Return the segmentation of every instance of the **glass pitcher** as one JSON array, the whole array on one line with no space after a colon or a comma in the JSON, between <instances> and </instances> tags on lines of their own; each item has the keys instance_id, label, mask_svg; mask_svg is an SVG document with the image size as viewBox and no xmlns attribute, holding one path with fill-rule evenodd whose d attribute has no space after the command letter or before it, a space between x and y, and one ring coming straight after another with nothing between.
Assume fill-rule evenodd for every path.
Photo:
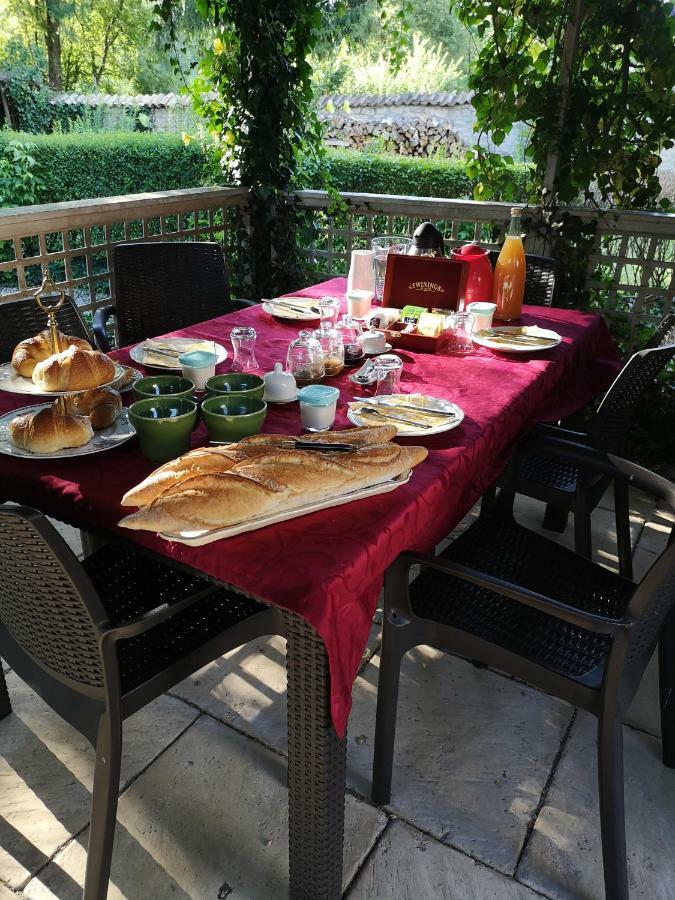
<instances>
[{"instance_id":1,"label":"glass pitcher","mask_svg":"<svg viewBox=\"0 0 675 900\"><path fill-rule=\"evenodd\" d=\"M321 322L319 328L314 331L313 336L319 341L324 355L325 375L330 376L339 374L344 369L345 355L344 346L341 333L334 326L331 321L325 320Z\"/></svg>"},{"instance_id":2,"label":"glass pitcher","mask_svg":"<svg viewBox=\"0 0 675 900\"><path fill-rule=\"evenodd\" d=\"M321 345L308 329L299 332L298 338L291 342L288 349L286 370L294 376L298 385L304 385L321 380L325 375L324 354Z\"/></svg>"}]
</instances>

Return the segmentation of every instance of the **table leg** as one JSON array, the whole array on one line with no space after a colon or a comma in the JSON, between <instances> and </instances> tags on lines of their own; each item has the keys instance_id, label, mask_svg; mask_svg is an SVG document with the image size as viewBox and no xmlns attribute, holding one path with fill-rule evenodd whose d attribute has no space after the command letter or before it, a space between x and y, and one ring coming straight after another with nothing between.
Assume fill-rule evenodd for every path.
<instances>
[{"instance_id":1,"label":"table leg","mask_svg":"<svg viewBox=\"0 0 675 900\"><path fill-rule=\"evenodd\" d=\"M346 753L346 740L338 738L332 724L330 709L330 679L327 655L323 641L310 626L298 616L289 613L285 615L287 627L288 726L289 840L290 900L340 900L342 888Z\"/></svg>"}]
</instances>

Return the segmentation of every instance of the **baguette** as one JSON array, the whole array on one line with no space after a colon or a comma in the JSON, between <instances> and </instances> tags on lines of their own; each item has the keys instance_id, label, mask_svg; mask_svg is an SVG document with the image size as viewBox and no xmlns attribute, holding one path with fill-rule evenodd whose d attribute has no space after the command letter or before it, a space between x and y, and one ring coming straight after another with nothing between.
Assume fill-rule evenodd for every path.
<instances>
[{"instance_id":1,"label":"baguette","mask_svg":"<svg viewBox=\"0 0 675 900\"><path fill-rule=\"evenodd\" d=\"M66 350L51 356L36 365L32 377L33 382L42 390L50 392L84 390L100 386L112 381L115 375L115 363L101 352L82 350L74 346Z\"/></svg>"},{"instance_id":2,"label":"baguette","mask_svg":"<svg viewBox=\"0 0 675 900\"><path fill-rule=\"evenodd\" d=\"M325 500L387 481L406 472L426 458L427 450L423 447L402 447L390 442L349 453L323 453L311 451L277 450L254 459L241 461L227 471L194 475L168 488L149 505L122 519L119 525L134 530L147 530L174 533L187 530L212 530L280 511L291 510L311 502Z\"/></svg>"},{"instance_id":3,"label":"baguette","mask_svg":"<svg viewBox=\"0 0 675 900\"><path fill-rule=\"evenodd\" d=\"M33 413L29 413L15 417L9 425L10 437L15 446L33 453L51 453L66 448L73 448L86 445L93 436L93 431L88 419L81 416L59 414L54 407L48 407Z\"/></svg>"},{"instance_id":4,"label":"baguette","mask_svg":"<svg viewBox=\"0 0 675 900\"><path fill-rule=\"evenodd\" d=\"M111 426L116 420L122 409L122 400L118 391L109 387L100 387L91 389L81 393L66 396L64 400L67 414L88 416L93 429L100 429Z\"/></svg>"},{"instance_id":5,"label":"baguette","mask_svg":"<svg viewBox=\"0 0 675 900\"><path fill-rule=\"evenodd\" d=\"M35 336L22 341L14 349L11 362L13 367L18 374L23 377L31 378L36 365L52 355L50 331L46 329ZM71 346L84 350L92 350L91 345L85 340L77 337L65 335L59 331L58 336L60 352Z\"/></svg>"},{"instance_id":6,"label":"baguette","mask_svg":"<svg viewBox=\"0 0 675 900\"><path fill-rule=\"evenodd\" d=\"M245 438L237 444L226 447L199 448L165 464L148 476L144 481L127 492L120 503L124 506L144 506L152 502L165 490L193 475L228 471L235 465L247 459L253 459L272 451L280 441L295 440L290 435L266 434ZM303 441L328 443L345 442L359 446L373 445L387 442L395 436L397 428L389 426L373 427L359 427L340 432L326 432L301 437Z\"/></svg>"}]
</instances>

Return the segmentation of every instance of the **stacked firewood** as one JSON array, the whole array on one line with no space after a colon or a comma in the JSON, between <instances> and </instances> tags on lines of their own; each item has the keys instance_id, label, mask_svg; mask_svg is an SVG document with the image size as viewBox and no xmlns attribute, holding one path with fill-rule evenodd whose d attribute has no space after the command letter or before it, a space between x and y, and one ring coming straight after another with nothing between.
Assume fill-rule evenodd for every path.
<instances>
[{"instance_id":1,"label":"stacked firewood","mask_svg":"<svg viewBox=\"0 0 675 900\"><path fill-rule=\"evenodd\" d=\"M440 150L445 156L462 155L466 148L464 144L449 124L433 117L409 116L396 119L389 117L356 118L345 113L337 113L329 117L325 135L326 143L335 146L342 146L357 150L374 149L389 150L405 156L435 156Z\"/></svg>"}]
</instances>

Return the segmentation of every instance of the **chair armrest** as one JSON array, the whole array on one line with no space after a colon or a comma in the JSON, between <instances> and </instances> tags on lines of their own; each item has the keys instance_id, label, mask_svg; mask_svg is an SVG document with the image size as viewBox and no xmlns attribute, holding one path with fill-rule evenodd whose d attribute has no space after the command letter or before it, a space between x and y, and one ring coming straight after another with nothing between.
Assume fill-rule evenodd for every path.
<instances>
[{"instance_id":1,"label":"chair armrest","mask_svg":"<svg viewBox=\"0 0 675 900\"><path fill-rule=\"evenodd\" d=\"M92 328L96 342L101 352L109 353L110 347L106 329L106 325L108 320L115 310L114 306L95 310Z\"/></svg>"},{"instance_id":2,"label":"chair armrest","mask_svg":"<svg viewBox=\"0 0 675 900\"><path fill-rule=\"evenodd\" d=\"M550 423L538 423L531 429L531 433L544 437L548 436L564 440L568 440L584 444L588 442L588 435L584 432L576 431L563 426Z\"/></svg>"},{"instance_id":3,"label":"chair armrest","mask_svg":"<svg viewBox=\"0 0 675 900\"><path fill-rule=\"evenodd\" d=\"M121 624L112 623L108 621L99 624L98 628L102 634L102 639L108 642L114 642L134 637L146 632L175 614L183 611L195 603L200 601L217 589L213 585L207 585L203 590L173 603L164 603L140 615Z\"/></svg>"},{"instance_id":4,"label":"chair armrest","mask_svg":"<svg viewBox=\"0 0 675 900\"><path fill-rule=\"evenodd\" d=\"M258 302L247 299L239 298L229 300L231 305L235 310L242 310L247 308L259 306L260 305Z\"/></svg>"},{"instance_id":5,"label":"chair armrest","mask_svg":"<svg viewBox=\"0 0 675 900\"><path fill-rule=\"evenodd\" d=\"M427 554L418 554L407 552L400 555L392 566L396 567L394 578L404 578L407 586L409 569L415 565L431 568L513 600L581 628L600 634L616 635L629 628L633 623L632 619L623 618L617 619L590 613L548 597L443 558Z\"/></svg>"}]
</instances>

